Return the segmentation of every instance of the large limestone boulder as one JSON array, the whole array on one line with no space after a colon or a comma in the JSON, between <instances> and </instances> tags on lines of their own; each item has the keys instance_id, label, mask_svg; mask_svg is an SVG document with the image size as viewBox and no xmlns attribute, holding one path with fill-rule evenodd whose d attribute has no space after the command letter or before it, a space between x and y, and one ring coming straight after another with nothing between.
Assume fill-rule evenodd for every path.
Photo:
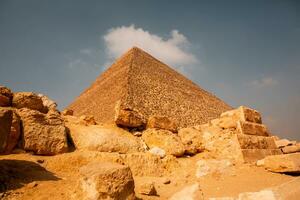
<instances>
[{"instance_id":1,"label":"large limestone boulder","mask_svg":"<svg viewBox=\"0 0 300 200\"><path fill-rule=\"evenodd\" d=\"M14 94L12 102L13 107L20 109L23 108L27 108L32 110L36 110L43 113L47 113L48 111L47 107L45 107L43 101L41 97L36 94L32 92L18 92Z\"/></svg>"},{"instance_id":2,"label":"large limestone boulder","mask_svg":"<svg viewBox=\"0 0 300 200\"><path fill-rule=\"evenodd\" d=\"M76 148L80 150L87 150L103 152L111 152L128 153L144 151L144 148L140 139L135 137L130 133L118 127L109 125L88 125L88 126L80 124L76 124L68 122L66 125L70 132L70 136Z\"/></svg>"},{"instance_id":3,"label":"large limestone boulder","mask_svg":"<svg viewBox=\"0 0 300 200\"><path fill-rule=\"evenodd\" d=\"M185 147L185 152L188 154L195 154L204 150L203 138L202 133L194 128L183 128L178 131L178 135L180 138Z\"/></svg>"},{"instance_id":4,"label":"large limestone boulder","mask_svg":"<svg viewBox=\"0 0 300 200\"><path fill-rule=\"evenodd\" d=\"M168 130L172 132L177 132L177 126L175 122L167 117L161 116L150 116L147 123L147 128L152 128L163 129Z\"/></svg>"},{"instance_id":5,"label":"large limestone boulder","mask_svg":"<svg viewBox=\"0 0 300 200\"><path fill-rule=\"evenodd\" d=\"M269 134L266 126L265 125L251 122L248 122L238 121L237 125L237 129L240 134L252 135L261 136L269 136Z\"/></svg>"},{"instance_id":6,"label":"large limestone boulder","mask_svg":"<svg viewBox=\"0 0 300 200\"><path fill-rule=\"evenodd\" d=\"M284 173L282 172L295 173L299 173L300 171L300 153L294 153L292 154L285 154L279 155L267 156L262 162L264 167L268 170L274 172L279 172Z\"/></svg>"},{"instance_id":7,"label":"large limestone boulder","mask_svg":"<svg viewBox=\"0 0 300 200\"><path fill-rule=\"evenodd\" d=\"M226 117L230 118L234 121L246 121L250 122L257 123L261 124L262 123L262 119L260 114L259 112L255 110L244 106L240 106L239 108L233 110L227 111L221 114L221 118Z\"/></svg>"},{"instance_id":8,"label":"large limestone boulder","mask_svg":"<svg viewBox=\"0 0 300 200\"><path fill-rule=\"evenodd\" d=\"M0 86L0 106L4 107L9 106L11 106L13 93L12 93L10 89L4 86Z\"/></svg>"},{"instance_id":9,"label":"large limestone boulder","mask_svg":"<svg viewBox=\"0 0 300 200\"><path fill-rule=\"evenodd\" d=\"M134 182L130 168L126 166L113 163L99 162L94 162L80 168L81 179L79 181L79 186L82 193L82 198L80 199L92 200L113 199L117 200L121 199L128 200L135 199L134 186Z\"/></svg>"},{"instance_id":10,"label":"large limestone boulder","mask_svg":"<svg viewBox=\"0 0 300 200\"><path fill-rule=\"evenodd\" d=\"M144 127L146 123L146 121L144 117L137 111L129 108L124 108L120 105L120 101L116 103L115 110L115 123L120 126L131 128Z\"/></svg>"},{"instance_id":11,"label":"large limestone boulder","mask_svg":"<svg viewBox=\"0 0 300 200\"><path fill-rule=\"evenodd\" d=\"M12 110L5 108L1 108L0 106L0 153L1 153L5 150L7 143L7 139L9 135L10 132L13 115L13 114Z\"/></svg>"},{"instance_id":12,"label":"large limestone boulder","mask_svg":"<svg viewBox=\"0 0 300 200\"><path fill-rule=\"evenodd\" d=\"M143 132L142 137L142 138L145 143L150 149L154 147L158 147L162 149L166 152L166 154L177 156L181 156L185 153L185 148L179 137L175 134L167 130L149 129L148 129Z\"/></svg>"},{"instance_id":13,"label":"large limestone boulder","mask_svg":"<svg viewBox=\"0 0 300 200\"><path fill-rule=\"evenodd\" d=\"M52 110L56 111L57 109L57 103L51 99L47 96L42 94L39 94L36 96L40 97L43 103L44 108L47 108L47 110Z\"/></svg>"},{"instance_id":14,"label":"large limestone boulder","mask_svg":"<svg viewBox=\"0 0 300 200\"><path fill-rule=\"evenodd\" d=\"M61 118L59 113L50 111L46 115L36 110L31 110L26 108L18 109L18 113L21 118L22 123L23 127L23 142L22 140L24 150L28 151L32 151L37 154L48 155L53 155L66 152L68 151L67 136L67 131L62 118Z\"/></svg>"},{"instance_id":15,"label":"large limestone boulder","mask_svg":"<svg viewBox=\"0 0 300 200\"><path fill-rule=\"evenodd\" d=\"M6 147L4 151L5 154L8 154L12 152L12 151L15 147L18 144L21 133L21 127L20 118L15 109L10 109L13 111L13 115L10 132L7 139L7 143Z\"/></svg>"},{"instance_id":16,"label":"large limestone boulder","mask_svg":"<svg viewBox=\"0 0 300 200\"><path fill-rule=\"evenodd\" d=\"M275 143L277 147L278 148L282 148L288 146L297 144L296 143L296 141L291 141L287 139L278 139L280 140L276 140Z\"/></svg>"},{"instance_id":17,"label":"large limestone boulder","mask_svg":"<svg viewBox=\"0 0 300 200\"><path fill-rule=\"evenodd\" d=\"M286 154L300 152L300 143L298 143L293 145L287 146L285 146L285 147L281 149L284 154Z\"/></svg>"}]
</instances>

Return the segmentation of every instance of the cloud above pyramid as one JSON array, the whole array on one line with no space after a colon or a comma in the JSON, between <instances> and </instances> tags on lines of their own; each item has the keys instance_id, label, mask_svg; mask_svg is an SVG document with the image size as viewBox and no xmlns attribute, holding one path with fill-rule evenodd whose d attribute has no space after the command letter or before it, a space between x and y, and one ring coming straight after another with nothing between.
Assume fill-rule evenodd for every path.
<instances>
[{"instance_id":1,"label":"cloud above pyramid","mask_svg":"<svg viewBox=\"0 0 300 200\"><path fill-rule=\"evenodd\" d=\"M109 29L103 37L106 46L109 59L115 59L121 55L133 46L137 46L143 49L151 54L155 57L164 62L175 67L177 66L194 64L198 62L198 60L195 55L190 52L191 45L187 38L177 30L172 30L168 38L164 38L150 32L141 28L137 28L133 25L128 26L122 26Z\"/></svg>"}]
</instances>

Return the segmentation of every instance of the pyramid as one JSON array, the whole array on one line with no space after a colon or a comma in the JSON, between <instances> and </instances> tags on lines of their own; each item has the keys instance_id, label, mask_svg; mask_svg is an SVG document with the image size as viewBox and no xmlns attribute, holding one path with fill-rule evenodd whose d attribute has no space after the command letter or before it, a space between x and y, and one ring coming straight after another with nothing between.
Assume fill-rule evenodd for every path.
<instances>
[{"instance_id":1,"label":"pyramid","mask_svg":"<svg viewBox=\"0 0 300 200\"><path fill-rule=\"evenodd\" d=\"M117 104L121 109L126 110L134 111L147 120L151 116L162 116L167 117L175 121L179 127L184 127L206 123L212 119L216 118L223 112L231 109L231 107L215 96L208 92L202 89L194 83L176 71L137 47L133 47L126 53L117 60L114 64L98 77L92 85L88 88L66 108L73 110L75 116L86 115L93 115L98 122L107 123L114 122L116 113Z\"/></svg>"}]
</instances>

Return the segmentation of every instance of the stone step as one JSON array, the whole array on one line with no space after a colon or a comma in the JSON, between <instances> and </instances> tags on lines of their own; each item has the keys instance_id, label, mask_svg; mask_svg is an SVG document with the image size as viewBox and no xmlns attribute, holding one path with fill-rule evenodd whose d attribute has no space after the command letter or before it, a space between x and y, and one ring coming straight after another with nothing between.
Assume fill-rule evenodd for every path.
<instances>
[{"instance_id":1,"label":"stone step","mask_svg":"<svg viewBox=\"0 0 300 200\"><path fill-rule=\"evenodd\" d=\"M240 144L241 149L277 149L274 139L271 137L258 136L254 135L237 134L237 138Z\"/></svg>"},{"instance_id":2,"label":"stone step","mask_svg":"<svg viewBox=\"0 0 300 200\"><path fill-rule=\"evenodd\" d=\"M244 162L256 162L258 160L263 159L267 156L274 155L278 155L282 154L281 150L277 149L242 149L243 159L244 157Z\"/></svg>"},{"instance_id":3,"label":"stone step","mask_svg":"<svg viewBox=\"0 0 300 200\"><path fill-rule=\"evenodd\" d=\"M240 106L239 108L225 112L221 114L221 117L228 117L235 121L245 121L257 123L261 124L262 122L261 116L259 112L255 110L244 106Z\"/></svg>"},{"instance_id":4,"label":"stone step","mask_svg":"<svg viewBox=\"0 0 300 200\"><path fill-rule=\"evenodd\" d=\"M267 128L265 125L251 122L247 122L239 121L237 124L237 131L241 134L251 135L262 136L269 136Z\"/></svg>"}]
</instances>

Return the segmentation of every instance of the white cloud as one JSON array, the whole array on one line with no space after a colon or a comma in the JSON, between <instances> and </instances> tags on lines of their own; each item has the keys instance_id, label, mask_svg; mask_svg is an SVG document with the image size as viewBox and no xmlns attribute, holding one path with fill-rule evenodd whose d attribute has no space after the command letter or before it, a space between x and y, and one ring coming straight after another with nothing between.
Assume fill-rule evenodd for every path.
<instances>
[{"instance_id":1,"label":"white cloud","mask_svg":"<svg viewBox=\"0 0 300 200\"><path fill-rule=\"evenodd\" d=\"M137 28L133 25L129 26L123 26L110 29L107 34L103 36L107 49L110 59L114 59L118 57L124 53L129 49L134 46L136 46L144 50L160 60L175 67L179 65L186 65L196 63L198 62L197 58L193 54L188 51L191 45L187 38L177 30L171 30L169 38L165 39L157 35L151 33L141 28ZM182 67L177 69L182 70Z\"/></svg>"},{"instance_id":2,"label":"white cloud","mask_svg":"<svg viewBox=\"0 0 300 200\"><path fill-rule=\"evenodd\" d=\"M252 81L251 84L253 86L257 87L261 87L274 86L278 84L278 81L272 77L268 76L269 77L264 77L260 79Z\"/></svg>"}]
</instances>

